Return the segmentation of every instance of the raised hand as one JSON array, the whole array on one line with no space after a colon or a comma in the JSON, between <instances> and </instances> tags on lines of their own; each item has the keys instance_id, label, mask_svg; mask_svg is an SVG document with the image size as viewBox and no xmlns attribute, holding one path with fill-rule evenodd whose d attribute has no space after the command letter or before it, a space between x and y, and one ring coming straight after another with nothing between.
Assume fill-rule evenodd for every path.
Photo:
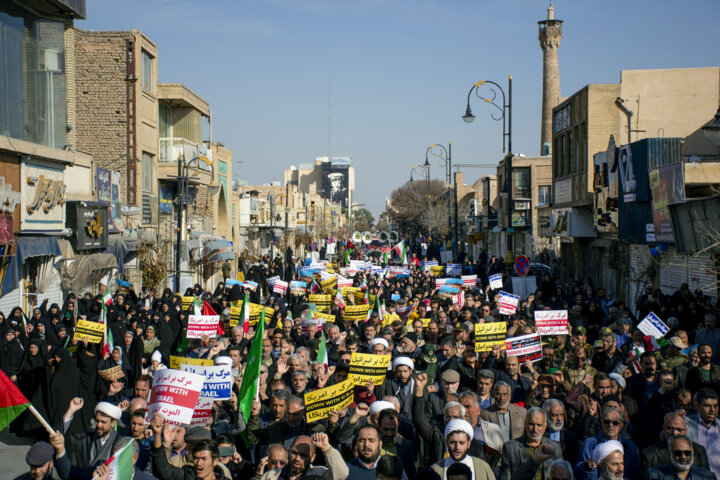
<instances>
[{"instance_id":1,"label":"raised hand","mask_svg":"<svg viewBox=\"0 0 720 480\"><path fill-rule=\"evenodd\" d=\"M323 433L314 433L311 438L314 446L319 449L323 452L327 452L331 447L329 443L329 439L327 434Z\"/></svg>"}]
</instances>

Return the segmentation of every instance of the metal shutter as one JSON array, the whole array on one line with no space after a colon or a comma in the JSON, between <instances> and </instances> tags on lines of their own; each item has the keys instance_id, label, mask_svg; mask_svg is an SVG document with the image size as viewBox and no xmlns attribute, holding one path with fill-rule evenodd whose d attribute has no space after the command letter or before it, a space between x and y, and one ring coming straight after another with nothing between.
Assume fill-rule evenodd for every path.
<instances>
[{"instance_id":1,"label":"metal shutter","mask_svg":"<svg viewBox=\"0 0 720 480\"><path fill-rule=\"evenodd\" d=\"M0 311L7 317L12 309L17 306L21 306L20 295L20 290L21 289L17 288L0 298Z\"/></svg>"},{"instance_id":2,"label":"metal shutter","mask_svg":"<svg viewBox=\"0 0 720 480\"><path fill-rule=\"evenodd\" d=\"M690 290L694 292L697 289L702 290L704 294L710 296L715 301L718 297L718 281L717 270L713 265L713 259L711 254L702 254L697 256L692 255L687 257L687 282Z\"/></svg>"},{"instance_id":3,"label":"metal shutter","mask_svg":"<svg viewBox=\"0 0 720 480\"><path fill-rule=\"evenodd\" d=\"M660 281L660 289L664 295L671 295L680 288L683 283L687 283L688 275L687 265L688 259L686 255L677 253L671 248L657 256L660 263L659 273Z\"/></svg>"}]
</instances>

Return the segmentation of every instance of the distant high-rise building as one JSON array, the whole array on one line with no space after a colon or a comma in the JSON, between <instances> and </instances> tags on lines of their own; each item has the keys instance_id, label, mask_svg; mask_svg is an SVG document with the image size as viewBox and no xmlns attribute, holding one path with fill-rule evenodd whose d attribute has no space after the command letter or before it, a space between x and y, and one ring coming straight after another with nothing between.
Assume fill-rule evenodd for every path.
<instances>
[{"instance_id":1,"label":"distant high-rise building","mask_svg":"<svg viewBox=\"0 0 720 480\"><path fill-rule=\"evenodd\" d=\"M547 11L547 19L538 22L539 28L539 40L543 55L543 89L541 123L541 155L550 155L552 146L552 110L560 102L560 85L558 55L558 50L562 36L562 20L554 19L554 9L551 2Z\"/></svg>"}]
</instances>

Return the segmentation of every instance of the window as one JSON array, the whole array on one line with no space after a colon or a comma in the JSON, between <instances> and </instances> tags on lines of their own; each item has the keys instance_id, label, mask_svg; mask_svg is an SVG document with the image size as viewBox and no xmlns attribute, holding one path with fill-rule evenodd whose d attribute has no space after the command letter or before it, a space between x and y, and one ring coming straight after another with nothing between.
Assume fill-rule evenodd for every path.
<instances>
[{"instance_id":1,"label":"window","mask_svg":"<svg viewBox=\"0 0 720 480\"><path fill-rule=\"evenodd\" d=\"M0 134L56 148L62 148L66 145L67 126L65 57L65 27L63 23L39 18L12 2L1 2L0 7Z\"/></svg>"},{"instance_id":2,"label":"window","mask_svg":"<svg viewBox=\"0 0 720 480\"><path fill-rule=\"evenodd\" d=\"M543 206L550 205L551 201L551 185L539 185L538 188L538 200L537 207Z\"/></svg>"},{"instance_id":3,"label":"window","mask_svg":"<svg viewBox=\"0 0 720 480\"><path fill-rule=\"evenodd\" d=\"M149 93L154 93L153 57L149 53L142 49L142 89Z\"/></svg>"},{"instance_id":4,"label":"window","mask_svg":"<svg viewBox=\"0 0 720 480\"><path fill-rule=\"evenodd\" d=\"M143 192L147 192L151 193L153 190L153 159L152 155L146 152L142 152L142 178Z\"/></svg>"},{"instance_id":5,"label":"window","mask_svg":"<svg viewBox=\"0 0 720 480\"><path fill-rule=\"evenodd\" d=\"M517 168L513 168L513 199L531 199L531 174L530 167L519 167Z\"/></svg>"}]
</instances>

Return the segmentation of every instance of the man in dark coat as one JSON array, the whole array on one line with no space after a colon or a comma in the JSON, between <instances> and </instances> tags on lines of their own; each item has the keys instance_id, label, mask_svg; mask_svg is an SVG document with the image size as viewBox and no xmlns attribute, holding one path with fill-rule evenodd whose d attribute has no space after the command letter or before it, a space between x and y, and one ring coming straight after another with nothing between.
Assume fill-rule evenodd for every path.
<instances>
[{"instance_id":1,"label":"man in dark coat","mask_svg":"<svg viewBox=\"0 0 720 480\"><path fill-rule=\"evenodd\" d=\"M110 458L115 443L121 438L115 429L117 422L120 418L122 413L120 408L108 402L101 402L94 408L96 427L94 433L82 433L66 435L65 443L71 463L78 467L96 467ZM70 403L64 417L64 432L68 428L76 412L83 408L84 400L80 397L76 397Z\"/></svg>"},{"instance_id":2,"label":"man in dark coat","mask_svg":"<svg viewBox=\"0 0 720 480\"><path fill-rule=\"evenodd\" d=\"M547 471L551 462L558 459L562 459L562 451L559 444L544 435L547 425L546 415L542 409L535 407L528 410L525 423L525 434L519 439L506 442L503 447L499 476L499 480L530 480L534 479L539 469L543 472Z\"/></svg>"},{"instance_id":3,"label":"man in dark coat","mask_svg":"<svg viewBox=\"0 0 720 480\"><path fill-rule=\"evenodd\" d=\"M687 428L684 417L677 413L669 413L665 417L660 440L644 449L642 452L642 466L644 471L651 467L656 467L671 464L671 453L668 444L667 439L677 435L687 435ZM703 446L694 442L692 443L693 453L693 466L707 469L709 467L706 450Z\"/></svg>"}]
</instances>

